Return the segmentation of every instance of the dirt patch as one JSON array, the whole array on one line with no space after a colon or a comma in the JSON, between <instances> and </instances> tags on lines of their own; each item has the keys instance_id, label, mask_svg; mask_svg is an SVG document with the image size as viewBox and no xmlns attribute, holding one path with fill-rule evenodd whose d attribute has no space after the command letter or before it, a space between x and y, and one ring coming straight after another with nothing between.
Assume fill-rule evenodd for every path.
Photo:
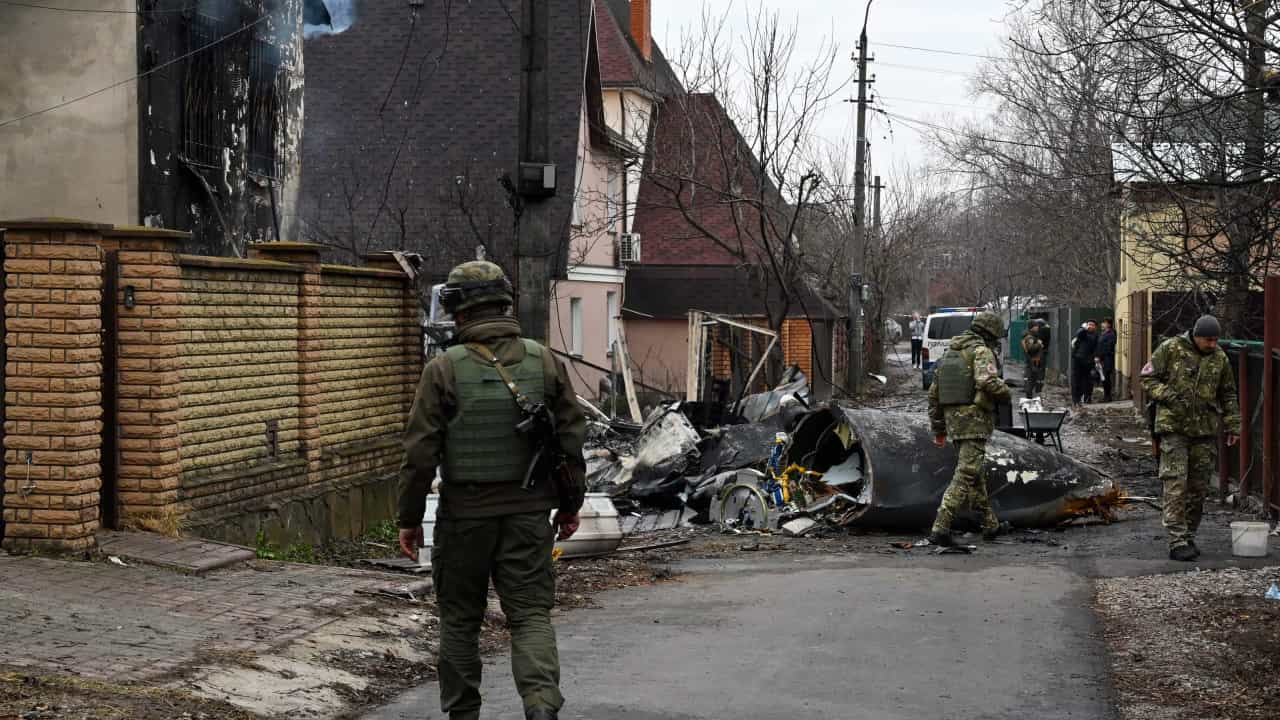
<instances>
[{"instance_id":1,"label":"dirt patch","mask_svg":"<svg viewBox=\"0 0 1280 720\"><path fill-rule=\"evenodd\" d=\"M1111 665L1123 720L1261 720L1274 718L1280 703L1280 685L1270 681L1280 667L1280 601L1263 599L1270 583L1280 581L1280 567L1255 570L1226 570L1098 581L1096 601L1111 655Z\"/></svg>"},{"instance_id":2,"label":"dirt patch","mask_svg":"<svg viewBox=\"0 0 1280 720\"><path fill-rule=\"evenodd\" d=\"M132 685L116 685L73 677L35 673L0 667L0 720L172 720L177 718L195 720L253 720L256 716L226 703L196 697L188 693L167 688Z\"/></svg>"}]
</instances>

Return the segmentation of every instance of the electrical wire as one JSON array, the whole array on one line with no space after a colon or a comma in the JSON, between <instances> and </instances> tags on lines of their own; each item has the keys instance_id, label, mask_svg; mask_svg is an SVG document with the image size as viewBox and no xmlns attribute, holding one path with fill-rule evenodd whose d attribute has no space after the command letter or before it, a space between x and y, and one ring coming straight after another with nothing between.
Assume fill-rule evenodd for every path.
<instances>
[{"instance_id":1,"label":"electrical wire","mask_svg":"<svg viewBox=\"0 0 1280 720\"><path fill-rule=\"evenodd\" d=\"M892 63L877 61L876 64L881 67L888 67L913 71L947 75L970 76L974 72L967 70L958 70L912 65Z\"/></svg>"},{"instance_id":2,"label":"electrical wire","mask_svg":"<svg viewBox=\"0 0 1280 720\"><path fill-rule=\"evenodd\" d=\"M0 5L67 13L100 14L119 14L136 15L144 13L136 10L126 10L75 8L45 5L33 3L19 2L15 0L0 0ZM147 14L168 13L181 13L194 9L196 5L191 5L180 8L170 9L155 9L143 11Z\"/></svg>"},{"instance_id":3,"label":"electrical wire","mask_svg":"<svg viewBox=\"0 0 1280 720\"><path fill-rule=\"evenodd\" d=\"M877 42L870 42L869 45L911 50L932 53L975 58L993 60L1005 60L1009 58L997 56L931 48L916 46Z\"/></svg>"},{"instance_id":4,"label":"electrical wire","mask_svg":"<svg viewBox=\"0 0 1280 720\"><path fill-rule=\"evenodd\" d=\"M36 110L20 116L0 122L0 128L7 127L37 116L63 108L149 76L156 73L221 43L254 27L268 19L269 15L264 15L258 19L200 47L166 62L160 64L149 70L126 79L121 80L99 89L42 109Z\"/></svg>"}]
</instances>

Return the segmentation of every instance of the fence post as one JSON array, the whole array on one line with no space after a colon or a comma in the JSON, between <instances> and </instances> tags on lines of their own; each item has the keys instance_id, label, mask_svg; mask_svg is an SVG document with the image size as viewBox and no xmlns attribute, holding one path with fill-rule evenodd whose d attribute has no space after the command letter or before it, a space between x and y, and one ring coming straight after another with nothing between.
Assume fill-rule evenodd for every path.
<instances>
[{"instance_id":1,"label":"fence post","mask_svg":"<svg viewBox=\"0 0 1280 720\"><path fill-rule=\"evenodd\" d=\"M1252 418L1251 401L1252 389L1249 382L1248 361L1249 352L1247 346L1242 346L1239 351L1238 366L1238 391L1241 416L1241 433L1238 445L1238 473L1239 493L1241 497L1246 496L1251 478L1252 442L1251 438L1252 428ZM1225 496L1227 488L1224 476L1220 489ZM1224 468L1226 463L1219 463Z\"/></svg>"},{"instance_id":2,"label":"fence post","mask_svg":"<svg viewBox=\"0 0 1280 720\"><path fill-rule=\"evenodd\" d=\"M1270 276L1265 279L1264 322L1263 425L1263 479L1264 505L1269 515L1273 514L1276 502L1280 495L1280 480L1276 473L1274 433L1276 421L1275 353L1280 343L1280 276Z\"/></svg>"}]
</instances>

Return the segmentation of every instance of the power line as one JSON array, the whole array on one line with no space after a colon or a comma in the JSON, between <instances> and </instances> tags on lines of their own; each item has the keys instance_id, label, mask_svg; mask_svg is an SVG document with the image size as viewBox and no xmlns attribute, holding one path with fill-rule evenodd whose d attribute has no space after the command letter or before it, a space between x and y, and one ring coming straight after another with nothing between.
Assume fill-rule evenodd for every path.
<instances>
[{"instance_id":1,"label":"power line","mask_svg":"<svg viewBox=\"0 0 1280 720\"><path fill-rule=\"evenodd\" d=\"M69 13L104 14L121 14L136 15L141 13L135 10L95 9L62 7L22 2L11 0L0 0L0 5L5 5L24 8ZM190 11L196 6L192 5L181 8L171 9L153 9L144 12L149 14L160 13L178 13Z\"/></svg>"},{"instance_id":2,"label":"power line","mask_svg":"<svg viewBox=\"0 0 1280 720\"><path fill-rule=\"evenodd\" d=\"M907 45L903 45L888 43L872 43L879 46L949 55L994 60L1004 60L1008 58L990 55L938 49Z\"/></svg>"},{"instance_id":3,"label":"power line","mask_svg":"<svg viewBox=\"0 0 1280 720\"><path fill-rule=\"evenodd\" d=\"M185 54L160 64L147 71L69 100L7 120L0 122L0 129L43 114L54 111L136 81L153 74L206 50L248 30L268 19L269 15L263 15L256 20Z\"/></svg>"},{"instance_id":4,"label":"power line","mask_svg":"<svg viewBox=\"0 0 1280 720\"><path fill-rule=\"evenodd\" d=\"M900 97L890 96L877 94L875 99L881 99L899 102L905 102L950 107L986 110L994 110L991 107L972 104L949 103L939 101Z\"/></svg>"},{"instance_id":5,"label":"power line","mask_svg":"<svg viewBox=\"0 0 1280 720\"><path fill-rule=\"evenodd\" d=\"M876 61L878 66L896 68L929 73L964 76L972 75L972 71L953 70L953 69L929 67Z\"/></svg>"}]
</instances>

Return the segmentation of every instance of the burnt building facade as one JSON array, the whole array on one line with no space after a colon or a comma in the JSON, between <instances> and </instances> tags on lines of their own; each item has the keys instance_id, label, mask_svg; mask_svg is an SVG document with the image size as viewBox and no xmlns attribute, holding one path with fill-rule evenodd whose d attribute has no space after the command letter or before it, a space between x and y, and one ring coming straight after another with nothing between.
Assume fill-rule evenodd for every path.
<instances>
[{"instance_id":1,"label":"burnt building facade","mask_svg":"<svg viewBox=\"0 0 1280 720\"><path fill-rule=\"evenodd\" d=\"M68 13L37 6L0 6L0 106L15 111L0 121L0 160L7 169L0 192L0 217L70 217L118 225L138 225L192 231L188 252L243 256L248 242L294 237L299 183L303 82L302 39L305 0L107 0L93 12Z\"/></svg>"}]
</instances>

